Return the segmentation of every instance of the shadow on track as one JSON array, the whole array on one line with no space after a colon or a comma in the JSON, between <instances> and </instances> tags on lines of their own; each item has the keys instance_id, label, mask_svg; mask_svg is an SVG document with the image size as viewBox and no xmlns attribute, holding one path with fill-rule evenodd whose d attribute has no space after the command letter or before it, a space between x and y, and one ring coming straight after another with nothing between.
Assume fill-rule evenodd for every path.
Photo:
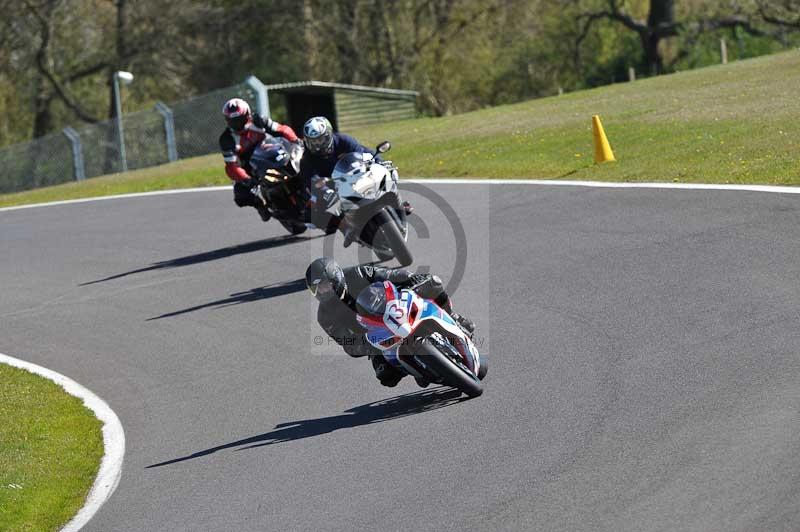
<instances>
[{"instance_id":1,"label":"shadow on track","mask_svg":"<svg viewBox=\"0 0 800 532\"><path fill-rule=\"evenodd\" d=\"M117 279L136 274L159 270L193 265L226 258L238 255L256 252L322 237L323 235L311 237L300 237L288 235L265 239L191 255L154 263L152 265L80 284L79 286L85 286Z\"/></svg>"},{"instance_id":2,"label":"shadow on track","mask_svg":"<svg viewBox=\"0 0 800 532\"><path fill-rule=\"evenodd\" d=\"M469 399L456 390L442 387L426 389L366 404L349 409L341 414L328 417L288 422L276 425L272 431L196 452L190 455L154 464L146 467L151 468L160 467L212 454L222 450L238 447L237 451L320 436L337 430L363 426L443 408Z\"/></svg>"},{"instance_id":3,"label":"shadow on track","mask_svg":"<svg viewBox=\"0 0 800 532\"><path fill-rule=\"evenodd\" d=\"M145 321L151 321L180 315L208 308L222 308L239 304L252 302L281 296L305 290L307 287L304 277L288 282L270 285L232 294L227 298L213 301L199 305L149 318Z\"/></svg>"}]
</instances>

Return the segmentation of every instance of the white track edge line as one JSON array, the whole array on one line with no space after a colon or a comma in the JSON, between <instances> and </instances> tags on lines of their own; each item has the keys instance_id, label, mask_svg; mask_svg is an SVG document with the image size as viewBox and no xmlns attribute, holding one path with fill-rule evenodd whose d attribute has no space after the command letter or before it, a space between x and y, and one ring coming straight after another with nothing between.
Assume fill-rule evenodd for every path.
<instances>
[{"instance_id":1,"label":"white track edge line","mask_svg":"<svg viewBox=\"0 0 800 532\"><path fill-rule=\"evenodd\" d=\"M41 207L83 203L119 199L185 193L230 190L231 186L215 186L213 187L205 187L178 189L173 189L136 193L102 196L40 203L9 207L0 208L0 212L17 210Z\"/></svg>"},{"instance_id":2,"label":"white track edge line","mask_svg":"<svg viewBox=\"0 0 800 532\"><path fill-rule=\"evenodd\" d=\"M691 190L738 191L790 194L800 194L800 187L769 185L696 184L692 183L661 183L657 182L645 183L610 182L554 180L508 179L433 178L413 178L411 179L401 179L400 183L433 184L521 185L562 186L604 188L680 189ZM0 212L52 206L83 203L108 200L198 192L210 192L230 190L230 186L197 187L196 188L174 189L66 200L0 208Z\"/></svg>"},{"instance_id":3,"label":"white track edge line","mask_svg":"<svg viewBox=\"0 0 800 532\"><path fill-rule=\"evenodd\" d=\"M114 492L120 480L125 449L125 441L124 432L120 420L107 403L88 389L69 378L52 370L0 353L0 362L8 365L26 370L51 380L63 388L67 393L83 400L84 405L92 411L96 417L104 423L102 428L104 452L97 476L83 506L73 518L59 532L77 532L87 523Z\"/></svg>"},{"instance_id":4,"label":"white track edge line","mask_svg":"<svg viewBox=\"0 0 800 532\"><path fill-rule=\"evenodd\" d=\"M721 184L649 182L619 182L552 180L522 179L481 179L459 178L422 178L418 179L401 179L400 183L407 182L413 183L450 184L477 184L512 185L516 184L529 185L563 186L605 188L634 188L667 189L709 190L762 192L796 194L800 194L800 187L771 185L743 185Z\"/></svg>"}]
</instances>

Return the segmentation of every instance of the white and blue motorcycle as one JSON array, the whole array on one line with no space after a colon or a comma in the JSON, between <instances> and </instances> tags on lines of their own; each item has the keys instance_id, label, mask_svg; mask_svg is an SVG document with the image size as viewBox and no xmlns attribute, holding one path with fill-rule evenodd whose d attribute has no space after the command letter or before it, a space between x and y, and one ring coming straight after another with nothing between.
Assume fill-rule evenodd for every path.
<instances>
[{"instance_id":1,"label":"white and blue motorcycle","mask_svg":"<svg viewBox=\"0 0 800 532\"><path fill-rule=\"evenodd\" d=\"M400 290L390 281L382 283L375 283L360 293L358 299L358 321L366 330L366 338L369 343L381 351L384 357L391 365L407 374L430 382L453 387L471 397L480 396L483 392L482 380L486 375L488 367L470 337L456 322L453 318L433 301L423 298L412 290Z\"/></svg>"}]
</instances>

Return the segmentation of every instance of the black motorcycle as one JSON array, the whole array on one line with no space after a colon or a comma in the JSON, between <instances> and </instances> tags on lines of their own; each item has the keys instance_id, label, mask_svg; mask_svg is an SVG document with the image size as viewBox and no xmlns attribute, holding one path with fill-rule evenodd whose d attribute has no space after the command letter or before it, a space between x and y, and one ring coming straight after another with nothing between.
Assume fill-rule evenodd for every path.
<instances>
[{"instance_id":1,"label":"black motorcycle","mask_svg":"<svg viewBox=\"0 0 800 532\"><path fill-rule=\"evenodd\" d=\"M256 149L250 159L251 172L257 184L251 190L258 200L262 201L273 218L279 221L282 226L293 235L301 234L307 230L305 211L308 194L303 181L299 176L299 168L304 148L299 144L291 142L283 138L267 138Z\"/></svg>"}]
</instances>

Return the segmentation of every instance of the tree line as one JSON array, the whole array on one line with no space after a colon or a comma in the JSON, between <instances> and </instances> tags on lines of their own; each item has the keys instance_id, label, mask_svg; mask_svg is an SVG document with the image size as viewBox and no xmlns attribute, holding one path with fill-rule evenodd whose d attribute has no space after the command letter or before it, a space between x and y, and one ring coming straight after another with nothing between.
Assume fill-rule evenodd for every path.
<instances>
[{"instance_id":1,"label":"tree line","mask_svg":"<svg viewBox=\"0 0 800 532\"><path fill-rule=\"evenodd\" d=\"M219 0L200 3L187 0L0 0L0 146L39 137L67 126L114 118L113 73L118 70L134 71L137 80L123 96L127 112L237 83L251 72L267 83L314 79L421 91L420 106L426 114L443 115L625 80L631 67L640 75L657 75L719 62L719 37L728 39L733 58L753 57L800 43L800 0Z\"/></svg>"}]
</instances>

